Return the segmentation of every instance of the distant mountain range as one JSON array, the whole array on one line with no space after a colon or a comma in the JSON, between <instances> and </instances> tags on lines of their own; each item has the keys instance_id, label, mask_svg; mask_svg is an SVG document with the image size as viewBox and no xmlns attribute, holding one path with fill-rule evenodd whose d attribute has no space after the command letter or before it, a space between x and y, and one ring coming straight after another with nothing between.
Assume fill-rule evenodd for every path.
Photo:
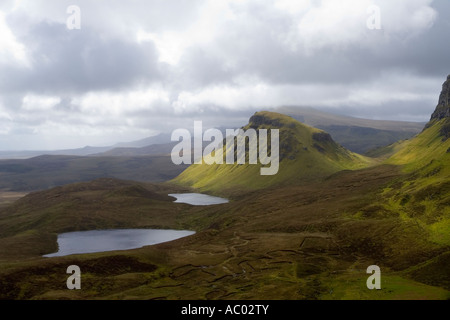
<instances>
[{"instance_id":1,"label":"distant mountain range","mask_svg":"<svg viewBox=\"0 0 450 320\"><path fill-rule=\"evenodd\" d=\"M170 134L162 133L155 136L149 137L143 139L130 142L117 143L111 146L99 147L86 146L86 147L74 149L56 150L46 150L26 151L28 150L20 151L0 151L0 159L25 159L34 157L42 155L57 155L80 156L86 156L100 154L104 152L118 148L139 148L147 146L166 143L170 142Z\"/></svg>"},{"instance_id":2,"label":"distant mountain range","mask_svg":"<svg viewBox=\"0 0 450 320\"><path fill-rule=\"evenodd\" d=\"M84 181L105 177L111 177L129 180L155 182L173 179L185 169L187 165L177 166L172 163L170 156L172 149L179 142L172 142L170 133L162 133L155 136L125 143L120 143L107 147L87 147L75 149L48 151L16 151L12 152L0 151L0 158L0 190L28 191L45 189L69 183ZM345 149L349 154L354 152L362 154L369 150L384 147L394 142L412 137L423 129L424 124L420 123L361 119L331 114L310 108L292 107L279 108L289 116L283 116L279 113L266 113L267 119L278 116L287 121L294 123L299 130L286 139L296 140L301 130L309 142L317 130L309 126L315 126L330 133L329 138L336 150L330 150L330 145L324 148L326 154L330 156L336 151ZM290 168L298 173L292 174L283 166L282 172L293 178L302 176L316 177L316 171L321 171L321 176L352 166L348 162L345 166L342 159L327 165L323 158L311 156L301 167ZM313 147L314 143L306 142L304 148L310 150L304 154L318 152ZM260 187L274 184L277 181L267 182L269 177ZM259 179L252 180L255 185L260 183ZM200 186L203 182L197 181L195 185ZM374 152L376 156L385 150ZM217 128L224 133L226 128ZM281 175L277 174L276 179L280 180ZM235 175L227 175L229 180ZM187 174L183 174L181 179L186 178ZM317 170L310 170L309 165ZM247 170L244 175L249 175ZM285 141L285 146L289 143Z\"/></svg>"},{"instance_id":3,"label":"distant mountain range","mask_svg":"<svg viewBox=\"0 0 450 320\"><path fill-rule=\"evenodd\" d=\"M388 145L397 141L411 138L422 130L426 123L362 119L328 113L311 108L301 107L282 107L275 110L277 112L288 115L301 122L328 132L333 138L337 142L351 151L363 154L372 149ZM176 142L171 142L171 133L161 133L157 135L134 141L118 143L111 146L98 147L88 146L82 148L61 150L13 151L0 151L0 159L24 159L44 155L96 156L142 156L169 155ZM217 128L224 132L226 128Z\"/></svg>"},{"instance_id":4,"label":"distant mountain range","mask_svg":"<svg viewBox=\"0 0 450 320\"><path fill-rule=\"evenodd\" d=\"M277 109L278 112L288 115L301 122L328 132L333 138L337 142L351 151L363 154L374 149L391 144L397 141L411 138L420 132L426 123L422 122L410 122L382 120L374 120L351 117L333 114L316 110L316 109L304 107L282 107Z\"/></svg>"}]
</instances>

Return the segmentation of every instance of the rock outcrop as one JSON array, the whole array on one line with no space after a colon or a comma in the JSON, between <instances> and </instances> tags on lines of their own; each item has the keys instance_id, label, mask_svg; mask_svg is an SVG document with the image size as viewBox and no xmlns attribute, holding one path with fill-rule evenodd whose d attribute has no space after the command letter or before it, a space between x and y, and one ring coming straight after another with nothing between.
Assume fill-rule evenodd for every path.
<instances>
[{"instance_id":1,"label":"rock outcrop","mask_svg":"<svg viewBox=\"0 0 450 320\"><path fill-rule=\"evenodd\" d=\"M444 118L450 118L450 75L449 75L443 85L438 104L435 111L434 112L431 117L431 120L440 120Z\"/></svg>"}]
</instances>

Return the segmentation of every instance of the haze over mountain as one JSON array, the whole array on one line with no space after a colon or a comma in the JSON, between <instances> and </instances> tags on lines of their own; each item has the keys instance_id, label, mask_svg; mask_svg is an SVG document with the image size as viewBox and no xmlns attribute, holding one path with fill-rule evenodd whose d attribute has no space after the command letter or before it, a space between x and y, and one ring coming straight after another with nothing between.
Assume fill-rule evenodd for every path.
<instances>
[{"instance_id":1,"label":"haze over mountain","mask_svg":"<svg viewBox=\"0 0 450 320\"><path fill-rule=\"evenodd\" d=\"M276 108L276 110L281 113L289 115L299 121L309 125L323 130L329 133L335 141L352 151L363 154L371 150L394 143L394 142L411 138L422 130L425 124L421 122L394 121L384 120L377 120L358 118L329 113L306 107L291 107Z\"/></svg>"},{"instance_id":2,"label":"haze over mountain","mask_svg":"<svg viewBox=\"0 0 450 320\"><path fill-rule=\"evenodd\" d=\"M170 133L162 133L157 135L134 141L117 143L110 146L99 147L87 146L83 148L59 150L41 150L7 151L0 151L0 159L25 159L43 155L60 155L77 156L100 155L103 153L116 148L139 148L147 146L168 143L170 140ZM146 154L144 155L155 155L155 153Z\"/></svg>"},{"instance_id":3,"label":"haze over mountain","mask_svg":"<svg viewBox=\"0 0 450 320\"><path fill-rule=\"evenodd\" d=\"M299 121L330 133L334 140L354 152L362 154L372 149L388 145L396 141L410 138L421 131L425 123L400 121L374 120L350 117L317 110L313 108L301 107L282 107L273 109L274 111L289 115ZM79 149L18 151L0 151L0 159L25 159L43 155L97 156L140 156L169 155L175 143L171 141L171 131L150 137L128 142L122 142L109 146L98 147L88 146ZM223 132L227 129L219 126L218 129Z\"/></svg>"}]
</instances>

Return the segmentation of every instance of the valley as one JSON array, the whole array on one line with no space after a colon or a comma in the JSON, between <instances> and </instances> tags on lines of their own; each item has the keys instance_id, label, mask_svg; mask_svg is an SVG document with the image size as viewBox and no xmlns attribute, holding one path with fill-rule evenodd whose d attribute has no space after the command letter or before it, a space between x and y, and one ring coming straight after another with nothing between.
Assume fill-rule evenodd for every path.
<instances>
[{"instance_id":1,"label":"valley","mask_svg":"<svg viewBox=\"0 0 450 320\"><path fill-rule=\"evenodd\" d=\"M70 300L70 307L95 301L108 304L97 309L100 316L136 313L135 304L141 305L147 317L184 318L248 318L280 319L329 315L348 317L349 313L392 316L391 308L366 308L361 312L338 300L450 300L450 81L448 36L450 23L450 0L381 1L215 0L185 1L65 1L1 0L0 9L0 300L15 317L32 310L36 315L52 313L45 301ZM420 308L428 314L447 314L415 303L413 308L394 303L403 318L408 310L416 317ZM69 315L81 314L96 318L89 308L69 308ZM124 301L141 300L128 308ZM333 300L330 308L322 301Z\"/></svg>"},{"instance_id":2,"label":"valley","mask_svg":"<svg viewBox=\"0 0 450 320\"><path fill-rule=\"evenodd\" d=\"M68 184L30 193L13 202L20 193L4 193L0 216L0 299L159 299L323 300L358 299L367 300L432 299L450 299L450 237L449 187L450 139L446 136L447 118L432 118L423 131L415 137L378 150L378 158L371 158L354 153L336 143L328 133L304 124L288 116L272 112L257 112L243 129L278 129L280 134L279 174L272 176L258 175L264 164L192 165L176 177L164 182L140 182L109 177ZM51 257L42 257L57 250L57 235L65 232L108 229L158 229L193 230L195 234L172 241L135 249ZM227 198L229 202L207 205L195 205L175 202L175 194L201 192ZM82 270L83 290L67 290L65 267L76 264ZM373 265L380 266L382 287L379 291L366 288L367 267ZM10 166L19 172L24 167ZM133 167L137 175L141 167Z\"/></svg>"},{"instance_id":3,"label":"valley","mask_svg":"<svg viewBox=\"0 0 450 320\"><path fill-rule=\"evenodd\" d=\"M47 224L42 220L47 209L41 209L39 215L29 223L34 226L32 230L25 228L10 231L11 238L2 239L2 246L16 244L28 234L41 235L33 241L35 248L16 246L14 251L2 251L1 297L8 299L258 299L377 299L448 299L448 245L437 244L429 239L426 230L412 221L404 221L396 212L379 210L374 205L387 185L405 177L396 166L379 166L358 171L341 172L321 183L250 193L229 203L204 207L193 206L164 200L163 194L150 196L156 200L149 200L149 194L144 190L157 190L151 185L138 187L122 181L115 181L106 194L96 189L106 182L101 181L80 185L70 193L66 193L67 204L57 223ZM105 222L115 220L114 227L193 228L197 231L195 235L170 242L127 251L108 252L42 259L43 248L55 247L52 233L77 229L105 228ZM65 265L78 264L83 272L83 291L70 291L65 288ZM382 271L383 290L371 291L365 288L366 275L365 270L371 264L378 264ZM98 193L95 197L105 212L101 212L95 206L83 207L74 200L82 196L79 189ZM121 212L114 211L107 203L121 203ZM20 203L23 211L26 207L38 208L37 203ZM116 191L122 196L113 200L108 195ZM80 222L76 225L66 216L75 216ZM169 190L175 186L168 186L156 192ZM122 220L121 214L135 218ZM158 213L149 210L158 207ZM5 231L4 224L1 228L3 235Z\"/></svg>"}]
</instances>

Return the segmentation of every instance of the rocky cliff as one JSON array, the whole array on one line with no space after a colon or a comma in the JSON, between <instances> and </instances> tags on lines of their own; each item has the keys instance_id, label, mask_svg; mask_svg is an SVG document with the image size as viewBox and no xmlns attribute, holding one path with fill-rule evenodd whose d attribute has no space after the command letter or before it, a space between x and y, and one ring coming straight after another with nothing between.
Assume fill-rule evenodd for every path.
<instances>
[{"instance_id":1,"label":"rocky cliff","mask_svg":"<svg viewBox=\"0 0 450 320\"><path fill-rule=\"evenodd\" d=\"M450 118L450 75L449 75L443 85L438 104L435 111L434 112L431 117L431 120L440 120L444 118Z\"/></svg>"}]
</instances>

